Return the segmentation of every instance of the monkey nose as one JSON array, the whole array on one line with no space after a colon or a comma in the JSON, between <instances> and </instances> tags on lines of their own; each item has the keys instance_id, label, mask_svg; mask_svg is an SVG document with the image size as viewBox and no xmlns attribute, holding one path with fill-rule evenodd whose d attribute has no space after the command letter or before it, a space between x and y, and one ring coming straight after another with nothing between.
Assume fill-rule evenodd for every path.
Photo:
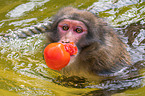
<instances>
[{"instance_id":1,"label":"monkey nose","mask_svg":"<svg viewBox=\"0 0 145 96\"><path fill-rule=\"evenodd\" d=\"M70 43L70 41L62 41L62 43Z\"/></svg>"}]
</instances>

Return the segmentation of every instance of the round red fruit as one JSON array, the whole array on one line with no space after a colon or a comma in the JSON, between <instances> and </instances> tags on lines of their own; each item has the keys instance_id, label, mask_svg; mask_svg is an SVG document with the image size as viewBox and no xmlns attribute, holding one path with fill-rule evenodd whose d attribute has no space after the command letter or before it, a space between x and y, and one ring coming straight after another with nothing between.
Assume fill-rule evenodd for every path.
<instances>
[{"instance_id":1,"label":"round red fruit","mask_svg":"<svg viewBox=\"0 0 145 96\"><path fill-rule=\"evenodd\" d=\"M61 70L63 68L69 63L70 59L70 55L65 49L63 44L61 43L52 43L48 45L44 50L44 58L48 67L55 70Z\"/></svg>"}]
</instances>

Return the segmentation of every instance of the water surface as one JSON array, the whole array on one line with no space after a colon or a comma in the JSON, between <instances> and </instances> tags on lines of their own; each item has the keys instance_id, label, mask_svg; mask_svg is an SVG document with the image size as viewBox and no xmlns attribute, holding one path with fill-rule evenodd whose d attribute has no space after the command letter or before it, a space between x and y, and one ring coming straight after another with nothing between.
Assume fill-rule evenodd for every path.
<instances>
[{"instance_id":1,"label":"water surface","mask_svg":"<svg viewBox=\"0 0 145 96\"><path fill-rule=\"evenodd\" d=\"M127 96L129 95L144 96L145 92L145 78L144 80L145 72L144 68L145 64L145 11L145 2L142 0L76 0L78 1L72 0L4 0L0 2L0 33L11 33L20 29L43 22L51 20L51 17L61 8L67 6L72 6L80 9L84 9L96 14L101 17L105 19L109 24L115 28L123 41L127 46L127 50L130 52L133 66L132 71L135 75L132 76L132 77L120 79L107 79L102 81L98 83L90 82L83 78L73 77L74 78L69 78L61 76L58 72L52 70L47 67L43 58L43 51L45 43L45 38L44 34L37 34L27 38L23 39L11 39L8 41L3 41L4 37L0 37L0 92L2 96L22 96L43 96L56 96L76 96L87 95L92 96L96 95L99 96L106 95L123 96L121 95Z\"/></svg>"}]
</instances>

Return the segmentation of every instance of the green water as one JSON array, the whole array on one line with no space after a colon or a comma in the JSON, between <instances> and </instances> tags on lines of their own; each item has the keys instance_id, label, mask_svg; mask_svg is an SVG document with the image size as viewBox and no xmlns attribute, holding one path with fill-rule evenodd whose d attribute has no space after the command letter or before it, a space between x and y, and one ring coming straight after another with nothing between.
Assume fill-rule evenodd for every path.
<instances>
[{"instance_id":1,"label":"green water","mask_svg":"<svg viewBox=\"0 0 145 96\"><path fill-rule=\"evenodd\" d=\"M114 85L108 81L105 83L97 84L93 86L93 82L84 82L81 87L79 85L71 86L67 83L57 81L57 77L62 75L52 70L47 67L43 58L43 54L42 54L45 42L45 38L44 34L37 34L29 38L23 39L15 39L8 42L3 42L1 37L0 44L0 96L46 96L77 96L86 95L93 96L97 94L95 93L101 94L110 94L105 92L107 91L101 89L107 88L105 87L110 88L111 93L113 89L114 96L144 96L145 92L145 78L144 80L145 74L145 68L139 70L139 75L135 78L130 80L130 81L126 79L127 83L122 83L119 85ZM22 28L37 24L37 23L46 21L51 19L52 16L61 8L67 6L71 6L76 7L80 9L85 9L90 11L98 15L103 18L117 30L119 35L120 35L122 40L127 44L128 50L131 54L133 63L140 65L145 66L145 6L145 2L142 0L0 0L0 33L9 33ZM117 88L119 89L124 88L123 90L114 92ZM132 87L127 87L127 85Z\"/></svg>"}]
</instances>

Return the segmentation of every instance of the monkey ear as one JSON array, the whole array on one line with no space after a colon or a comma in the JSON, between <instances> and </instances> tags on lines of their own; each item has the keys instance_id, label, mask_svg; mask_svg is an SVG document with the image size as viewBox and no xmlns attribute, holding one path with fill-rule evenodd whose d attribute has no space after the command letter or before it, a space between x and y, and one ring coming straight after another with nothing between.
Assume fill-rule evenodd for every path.
<instances>
[{"instance_id":1,"label":"monkey ear","mask_svg":"<svg viewBox=\"0 0 145 96\"><path fill-rule=\"evenodd\" d=\"M107 21L106 23L104 19L100 18L97 20L100 22L99 25L104 26L108 26L108 25Z\"/></svg>"}]
</instances>

